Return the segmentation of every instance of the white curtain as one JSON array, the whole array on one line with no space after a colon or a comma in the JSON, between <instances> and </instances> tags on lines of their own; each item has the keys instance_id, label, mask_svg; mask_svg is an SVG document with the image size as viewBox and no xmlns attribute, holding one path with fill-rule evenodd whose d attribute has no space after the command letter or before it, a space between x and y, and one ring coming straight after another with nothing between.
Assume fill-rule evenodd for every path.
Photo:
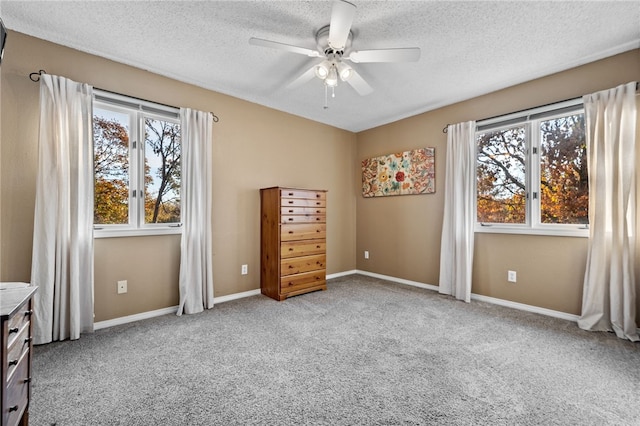
<instances>
[{"instance_id":1,"label":"white curtain","mask_svg":"<svg viewBox=\"0 0 640 426\"><path fill-rule=\"evenodd\" d=\"M636 298L634 270L636 235L635 225L636 215L635 185L636 171L636 156L635 143L637 111L635 98L636 82L584 96L589 179L589 213L590 231L587 264L584 282L582 312L578 322L579 328L596 331L614 331L618 337L636 341L640 340L636 329Z\"/></svg>"},{"instance_id":2,"label":"white curtain","mask_svg":"<svg viewBox=\"0 0 640 426\"><path fill-rule=\"evenodd\" d=\"M81 333L93 331L93 150L92 127L92 86L81 84L62 77L42 74L40 87L39 157L35 209L31 278L31 284L38 286L34 301L34 344L42 344L57 340L78 339Z\"/></svg>"},{"instance_id":3,"label":"white curtain","mask_svg":"<svg viewBox=\"0 0 640 426\"><path fill-rule=\"evenodd\" d=\"M474 230L476 214L475 200L476 154L475 145L475 120L448 126L445 174L444 212L441 251L439 285L439 292L450 295L470 303L474 244Z\"/></svg>"},{"instance_id":4,"label":"white curtain","mask_svg":"<svg viewBox=\"0 0 640 426\"><path fill-rule=\"evenodd\" d=\"M213 118L211 113L182 108L180 112L181 118L182 146L181 162L182 170L182 219L184 224L181 243L181 256L179 282L180 301L177 315L199 313L214 306L212 267L212 138Z\"/></svg>"}]
</instances>

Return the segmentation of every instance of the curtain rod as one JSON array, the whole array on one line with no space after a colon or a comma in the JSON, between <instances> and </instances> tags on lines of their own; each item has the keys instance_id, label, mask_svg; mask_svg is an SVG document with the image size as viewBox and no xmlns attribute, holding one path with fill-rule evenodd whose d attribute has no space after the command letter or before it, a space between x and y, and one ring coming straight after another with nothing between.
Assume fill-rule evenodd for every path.
<instances>
[{"instance_id":1,"label":"curtain rod","mask_svg":"<svg viewBox=\"0 0 640 426\"><path fill-rule=\"evenodd\" d=\"M108 93L127 97L147 102L152 102L166 107L178 109L180 108L174 106L157 102L149 101L145 99L123 94L108 90L99 88L95 88ZM38 82L42 74L47 72L44 70L40 70L37 72L33 72L29 74L30 80L34 82ZM212 112L209 113L213 116L213 121L217 123L220 119Z\"/></svg>"},{"instance_id":2,"label":"curtain rod","mask_svg":"<svg viewBox=\"0 0 640 426\"><path fill-rule=\"evenodd\" d=\"M582 98L582 96L578 96L580 97L576 97L546 104L535 107L523 109L518 111L511 112L506 114L501 114L476 121L478 122L487 121L503 116L511 115L516 114L530 110L538 108L543 108L549 106L566 102L574 101ZM449 124L448 124L443 128L442 132L446 134L448 132L448 128ZM636 91L640 90L640 82L636 82Z\"/></svg>"}]
</instances>

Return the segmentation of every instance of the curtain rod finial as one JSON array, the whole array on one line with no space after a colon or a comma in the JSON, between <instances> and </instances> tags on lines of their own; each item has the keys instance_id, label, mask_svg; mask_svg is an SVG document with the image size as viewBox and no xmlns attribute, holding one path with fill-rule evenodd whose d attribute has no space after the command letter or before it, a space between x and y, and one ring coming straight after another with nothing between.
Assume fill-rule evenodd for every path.
<instances>
[{"instance_id":1,"label":"curtain rod finial","mask_svg":"<svg viewBox=\"0 0 640 426\"><path fill-rule=\"evenodd\" d=\"M46 73L46 71L41 69L37 72L33 72L29 74L29 78L34 82L38 82L40 80L40 76L44 73Z\"/></svg>"}]
</instances>

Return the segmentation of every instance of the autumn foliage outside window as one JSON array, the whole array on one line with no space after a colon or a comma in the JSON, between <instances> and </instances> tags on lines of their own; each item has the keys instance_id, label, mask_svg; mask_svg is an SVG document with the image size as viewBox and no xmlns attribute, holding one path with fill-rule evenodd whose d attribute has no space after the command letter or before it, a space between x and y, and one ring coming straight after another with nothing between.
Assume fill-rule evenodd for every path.
<instances>
[{"instance_id":1,"label":"autumn foliage outside window","mask_svg":"<svg viewBox=\"0 0 640 426\"><path fill-rule=\"evenodd\" d=\"M129 130L116 119L108 119L98 115L93 117L94 153L94 171L95 175L94 198L94 224L128 224L129 216Z\"/></svg>"},{"instance_id":2,"label":"autumn foliage outside window","mask_svg":"<svg viewBox=\"0 0 640 426\"><path fill-rule=\"evenodd\" d=\"M540 135L540 179L541 219L542 223L588 224L589 194L584 114L577 114L541 122L539 127Z\"/></svg>"},{"instance_id":3,"label":"autumn foliage outside window","mask_svg":"<svg viewBox=\"0 0 640 426\"><path fill-rule=\"evenodd\" d=\"M94 169L95 173L94 210L94 225L105 225L104 230L114 226L121 227L138 228L160 224L180 224L181 142L180 126L177 120L164 118L134 110L118 107L94 106L93 130L94 136Z\"/></svg>"},{"instance_id":4,"label":"autumn foliage outside window","mask_svg":"<svg viewBox=\"0 0 640 426\"><path fill-rule=\"evenodd\" d=\"M525 164L526 158L525 127L514 127L495 131L477 134L478 152L477 179L477 209L479 222L498 223L526 223L526 174Z\"/></svg>"},{"instance_id":5,"label":"autumn foliage outside window","mask_svg":"<svg viewBox=\"0 0 640 426\"><path fill-rule=\"evenodd\" d=\"M526 120L516 125L477 132L477 219L480 224L497 224L535 227L539 225L584 225L588 223L588 178L584 121L583 113L573 113L536 120Z\"/></svg>"}]
</instances>

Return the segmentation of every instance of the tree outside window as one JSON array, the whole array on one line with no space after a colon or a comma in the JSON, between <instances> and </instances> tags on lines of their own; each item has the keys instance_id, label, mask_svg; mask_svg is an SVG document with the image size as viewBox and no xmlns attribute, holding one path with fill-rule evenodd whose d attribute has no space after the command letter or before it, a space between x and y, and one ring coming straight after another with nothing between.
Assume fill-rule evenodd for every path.
<instances>
[{"instance_id":1,"label":"tree outside window","mask_svg":"<svg viewBox=\"0 0 640 426\"><path fill-rule=\"evenodd\" d=\"M539 126L540 136L540 180L541 222L552 224L588 224L589 194L584 113L542 121Z\"/></svg>"},{"instance_id":2,"label":"tree outside window","mask_svg":"<svg viewBox=\"0 0 640 426\"><path fill-rule=\"evenodd\" d=\"M180 222L180 194L181 172L180 168L181 148L180 124L155 119L145 118L145 173L144 177L145 211L145 223L171 223Z\"/></svg>"},{"instance_id":3,"label":"tree outside window","mask_svg":"<svg viewBox=\"0 0 640 426\"><path fill-rule=\"evenodd\" d=\"M94 106L93 130L94 134L94 169L95 173L94 224L105 225L104 229L114 226L137 228L147 225L180 223L181 147L180 124L175 120L164 119L134 110L129 111L121 107L110 107ZM136 143L137 135L141 135L142 144Z\"/></svg>"},{"instance_id":4,"label":"tree outside window","mask_svg":"<svg viewBox=\"0 0 640 426\"><path fill-rule=\"evenodd\" d=\"M588 225L588 178L584 118L583 113L572 113L535 120L527 120L520 124L476 133L477 149L477 222L486 225L513 225L533 227L548 225Z\"/></svg>"}]
</instances>

